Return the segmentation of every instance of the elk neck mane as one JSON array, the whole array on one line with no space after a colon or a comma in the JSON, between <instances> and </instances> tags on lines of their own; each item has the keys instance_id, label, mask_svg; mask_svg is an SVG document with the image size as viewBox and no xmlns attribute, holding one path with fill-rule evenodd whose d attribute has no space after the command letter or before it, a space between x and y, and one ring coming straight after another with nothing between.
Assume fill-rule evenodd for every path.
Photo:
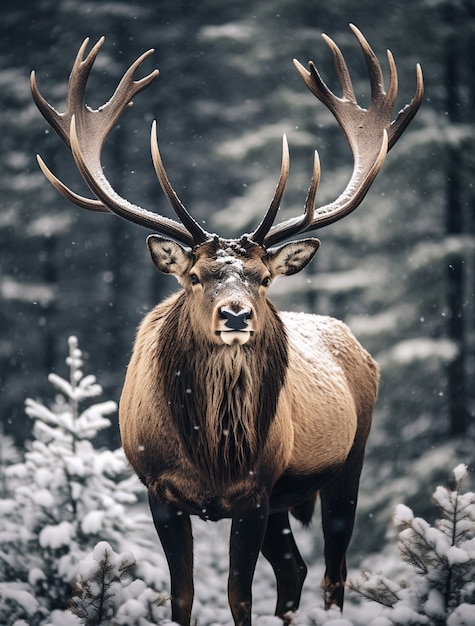
<instances>
[{"instance_id":1,"label":"elk neck mane","mask_svg":"<svg viewBox=\"0 0 475 626\"><path fill-rule=\"evenodd\" d=\"M171 416L186 455L193 465L217 489L229 481L245 477L252 470L276 413L280 391L285 381L288 362L288 343L284 325L275 307L268 301L268 314L264 324L265 330L258 333L254 341L241 346L229 346L198 340L194 334L186 295L181 292L168 312L157 341L157 356L161 372L158 384L170 407Z\"/></svg>"}]
</instances>

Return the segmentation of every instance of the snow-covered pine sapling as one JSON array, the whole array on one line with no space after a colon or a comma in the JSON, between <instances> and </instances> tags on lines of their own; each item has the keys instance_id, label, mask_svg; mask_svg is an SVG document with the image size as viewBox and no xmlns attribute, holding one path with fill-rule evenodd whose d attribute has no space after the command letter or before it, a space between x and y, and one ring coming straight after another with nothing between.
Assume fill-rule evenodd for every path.
<instances>
[{"instance_id":1,"label":"snow-covered pine sapling","mask_svg":"<svg viewBox=\"0 0 475 626\"><path fill-rule=\"evenodd\" d=\"M433 626L459 626L475 623L475 492L462 493L462 486L467 477L467 467L461 463L453 470L455 485L453 489L438 486L433 495L433 500L439 509L441 516L432 527L425 519L415 516L410 508L401 504L395 509L394 524L398 532L398 548L403 560L415 570L415 575L408 581L393 582L381 572L375 575L364 572L360 580L352 580L349 586L364 597L389 607L382 612L390 625L429 624ZM465 621L470 614L472 621Z\"/></svg>"},{"instance_id":2,"label":"snow-covered pine sapling","mask_svg":"<svg viewBox=\"0 0 475 626\"><path fill-rule=\"evenodd\" d=\"M109 401L92 405L80 412L80 407L84 401L102 394L102 389L93 375L84 376L81 368L83 367L82 353L78 346L77 338L73 336L68 339L69 354L65 361L69 368L69 381L54 373L49 374L48 379L62 394L56 398L56 405L50 410L31 399L26 399L26 412L30 417L39 418L40 422L50 427L38 426L44 433L49 435L52 440L61 441L76 454L76 442L92 438L101 430L110 427L110 420L105 416L115 412L118 408L115 402ZM35 422L35 427L39 423Z\"/></svg>"},{"instance_id":3,"label":"snow-covered pine sapling","mask_svg":"<svg viewBox=\"0 0 475 626\"><path fill-rule=\"evenodd\" d=\"M87 626L113 625L136 626L150 626L160 623L161 616L157 609L169 600L168 596L159 593L150 588L141 580L134 580L130 575L130 571L135 564L135 557L130 553L117 554L108 543L104 541L97 544L92 553L79 563L79 573L74 595L70 604L71 611Z\"/></svg>"},{"instance_id":4,"label":"snow-covered pine sapling","mask_svg":"<svg viewBox=\"0 0 475 626\"><path fill-rule=\"evenodd\" d=\"M103 392L93 376L84 376L82 372L82 356L75 337L69 338L69 354L66 361L69 369L69 380L52 373L48 379L60 392L50 407L30 398L26 402L26 412L34 421L33 438L23 462L9 466L6 471L10 499L0 501L0 594L5 600L0 605L0 624L13 624L15 619L24 618L31 625L42 624L52 610L65 610L77 575L78 562L102 539L107 539L115 549L120 549L127 537L139 535L140 516L126 514L124 505L135 502L138 483L131 475L122 450L96 450L90 441L100 430L110 426L108 416L116 410L115 402L87 402ZM31 598L28 603L18 600L19 594Z\"/></svg>"}]
</instances>

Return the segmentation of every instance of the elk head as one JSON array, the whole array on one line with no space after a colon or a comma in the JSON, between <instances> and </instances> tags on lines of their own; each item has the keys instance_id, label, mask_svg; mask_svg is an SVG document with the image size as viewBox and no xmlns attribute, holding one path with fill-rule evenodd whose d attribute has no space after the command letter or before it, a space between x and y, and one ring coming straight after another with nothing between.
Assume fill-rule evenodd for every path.
<instances>
[{"instance_id":1,"label":"elk head","mask_svg":"<svg viewBox=\"0 0 475 626\"><path fill-rule=\"evenodd\" d=\"M48 179L68 200L85 209L115 214L162 234L149 236L148 245L155 265L161 271L175 276L193 301L197 323L204 338L215 343L244 344L253 340L260 330L260 311L266 300L266 290L278 275L290 275L302 270L313 257L319 246L317 238L302 239L278 246L283 241L330 224L349 214L360 204L384 162L386 155L415 115L421 103L423 92L421 68L417 65L417 88L413 100L391 121L397 90L397 74L392 54L388 51L390 80L387 92L378 60L360 31L351 25L367 62L372 94L371 103L367 111L358 105L342 53L329 37L322 35L332 53L336 70L342 89L342 98L333 94L322 80L312 61L306 70L298 61L294 62L307 87L335 116L346 136L354 157L353 173L347 187L335 201L315 210L315 200L320 174L318 155L315 151L313 174L303 214L274 225L288 176L289 160L287 141L284 135L281 173L272 202L260 225L251 233L236 239L224 239L204 230L181 203L166 174L158 147L155 121L152 126L151 139L152 159L159 182L180 221L169 219L132 204L117 194L104 176L101 164L102 146L114 124L135 95L150 84L158 76L158 69L138 81L133 78L138 67L154 50L150 50L138 58L126 72L109 102L96 111L85 105L84 95L87 78L105 38L101 39L84 59L88 38L82 43L70 76L66 112L60 114L48 104L38 91L34 71L31 76L31 86L34 99L41 112L71 150L78 169L96 198L92 199L77 195L57 179L38 156L39 165Z\"/></svg>"},{"instance_id":2,"label":"elk head","mask_svg":"<svg viewBox=\"0 0 475 626\"><path fill-rule=\"evenodd\" d=\"M230 240L214 237L190 250L173 241L151 234L147 240L155 266L163 272L174 274L192 300L191 311L195 332L199 328L202 332L201 339L227 344L244 344L260 331L260 322L264 317L264 309L267 303L266 293L273 279L280 275L298 272L310 261L319 246L318 239L307 239L266 250L247 235L238 240Z\"/></svg>"}]
</instances>

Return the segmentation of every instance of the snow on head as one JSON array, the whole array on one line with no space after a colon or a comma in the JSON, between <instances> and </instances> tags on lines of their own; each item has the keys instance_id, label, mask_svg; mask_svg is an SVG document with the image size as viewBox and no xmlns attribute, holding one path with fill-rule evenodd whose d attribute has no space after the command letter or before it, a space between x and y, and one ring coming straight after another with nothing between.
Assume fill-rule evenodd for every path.
<instances>
[{"instance_id":1,"label":"snow on head","mask_svg":"<svg viewBox=\"0 0 475 626\"><path fill-rule=\"evenodd\" d=\"M216 259L217 261L225 264L232 265L241 270L244 268L243 261L236 256L236 254L232 248L227 248L225 249L219 249L216 253Z\"/></svg>"}]
</instances>

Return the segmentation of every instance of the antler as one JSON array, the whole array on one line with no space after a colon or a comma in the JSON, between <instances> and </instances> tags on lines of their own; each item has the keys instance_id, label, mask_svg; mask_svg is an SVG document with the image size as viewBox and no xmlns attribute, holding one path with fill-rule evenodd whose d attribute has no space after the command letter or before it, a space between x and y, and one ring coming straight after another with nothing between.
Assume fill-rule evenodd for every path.
<instances>
[{"instance_id":1,"label":"antler","mask_svg":"<svg viewBox=\"0 0 475 626\"><path fill-rule=\"evenodd\" d=\"M271 204L264 218L258 228L248 237L260 245L264 245L265 240L276 216L281 202L289 172L289 155L287 139L284 133L283 140L283 152L280 178ZM295 218L280 225L282 228L280 240L283 240L301 232L310 225L313 220L316 194L320 178L320 163L318 153L315 151L313 174L306 200L304 214L298 218Z\"/></svg>"},{"instance_id":2,"label":"antler","mask_svg":"<svg viewBox=\"0 0 475 626\"><path fill-rule=\"evenodd\" d=\"M383 164L387 153L395 143L415 115L422 101L423 91L422 71L418 64L416 94L410 103L400 111L395 120L391 122L392 112L397 94L397 73L392 54L388 51L390 83L386 94L380 64L365 38L355 26L350 25L361 46L368 67L371 86L371 102L367 111L358 105L344 58L336 44L328 36L322 35L332 53L336 70L342 89L342 98L332 93L321 78L313 62L309 62L310 72L297 61L293 62L310 91L332 112L345 133L354 157L353 173L347 187L336 200L315 210L315 199L320 177L319 159L316 151L312 177L303 214L272 226L280 205L289 173L289 159L287 141L284 135L281 173L271 204L262 222L249 237L256 243L267 247L301 233L321 228L342 218L354 210L362 201ZM78 195L56 178L38 155L38 162L44 174L63 196L79 207L94 211L112 213L173 238L193 247L213 237L197 223L180 201L166 174L158 147L155 121L152 126L151 143L152 158L158 179L163 190L181 223L149 211L131 203L116 193L104 175L101 163L101 151L108 134L134 96L150 84L158 76L158 69L139 80L133 80L133 76L140 65L154 50L145 51L126 71L111 99L96 111L85 105L84 96L87 80L93 64L104 41L102 36L84 60L84 55L89 39L85 40L80 48L70 75L65 113L59 113L39 94L34 71L31 75L31 86L33 97L40 111L70 149L81 174L96 198L91 199Z\"/></svg>"},{"instance_id":3,"label":"antler","mask_svg":"<svg viewBox=\"0 0 475 626\"><path fill-rule=\"evenodd\" d=\"M81 208L95 211L113 213L133 222L171 237L187 245L194 246L207 240L210 236L188 213L172 189L163 168L157 168L157 173L161 184L182 224L142 208L131 203L116 193L104 175L101 163L101 153L103 145L109 133L126 107L131 103L132 98L150 84L158 76L158 69L139 80L133 80L133 76L137 69L154 50L146 51L131 65L124 75L111 99L96 111L85 105L84 97L87 80L93 64L104 41L103 36L92 49L88 56L84 59L84 55L89 39L85 39L79 50L70 75L65 113L58 113L41 95L36 84L35 73L31 72L31 86L33 97L41 113L71 150L77 166L82 176L97 199L86 198L73 192L54 176L38 155L38 162L44 174L63 196ZM156 142L154 124L152 139L152 150L155 163L157 159L161 163Z\"/></svg>"},{"instance_id":4,"label":"antler","mask_svg":"<svg viewBox=\"0 0 475 626\"><path fill-rule=\"evenodd\" d=\"M397 94L397 71L391 51L387 51L390 75L388 91L384 92L384 81L380 65L373 51L360 31L354 26L349 24L361 47L368 67L371 86L371 103L367 110L358 106L347 66L341 51L329 36L322 35L332 53L335 67L342 89L342 98L332 93L322 79L313 62L309 62L310 72L294 59L294 63L308 88L334 115L346 136L353 154L354 164L352 176L346 188L336 200L315 210L313 205L318 183L318 176L315 169L303 215L269 227L268 232L259 231L259 238L266 247L288 238L293 235L321 228L343 218L359 206L383 164L387 153L393 146L418 111L423 95L423 81L420 64L416 68L417 83L415 97L398 114L395 120L391 122L392 112ZM261 225L270 223L266 216Z\"/></svg>"}]
</instances>

